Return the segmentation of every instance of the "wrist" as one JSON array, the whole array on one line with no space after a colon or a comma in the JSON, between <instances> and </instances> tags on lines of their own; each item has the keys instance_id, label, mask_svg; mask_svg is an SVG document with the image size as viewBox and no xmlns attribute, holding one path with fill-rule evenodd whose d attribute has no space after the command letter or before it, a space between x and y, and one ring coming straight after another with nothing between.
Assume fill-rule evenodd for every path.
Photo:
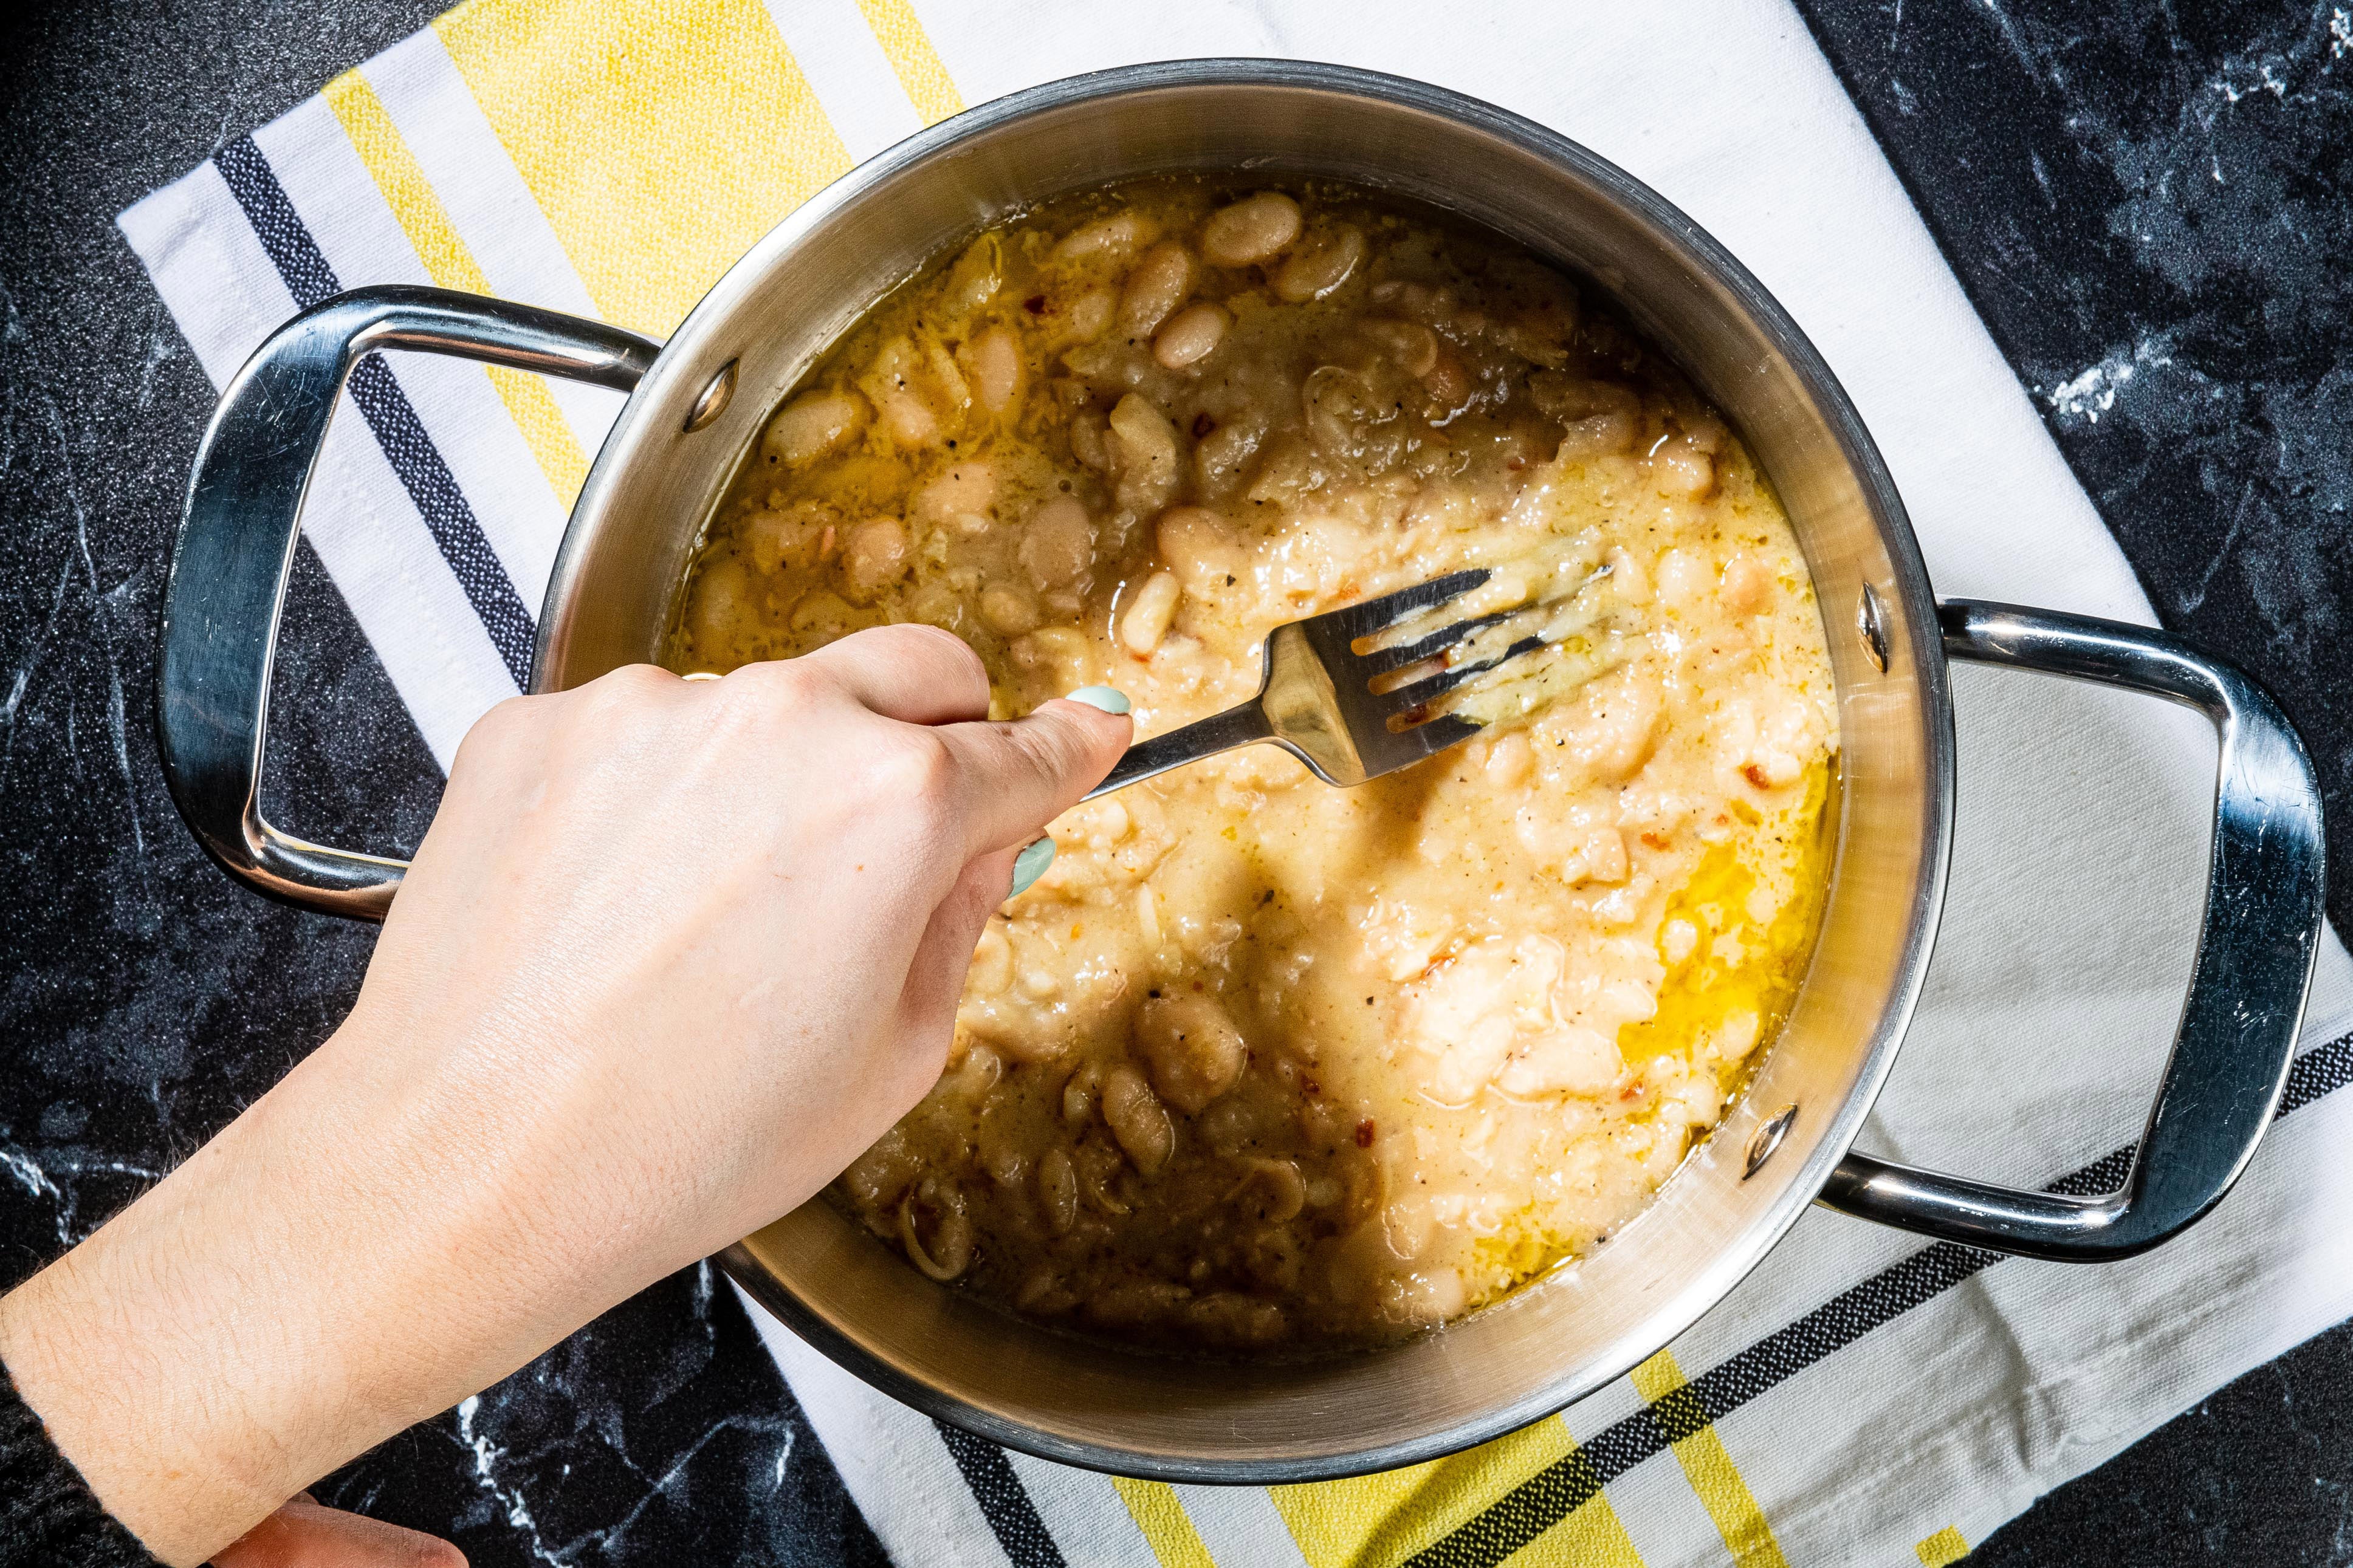
<instances>
[{"instance_id":1,"label":"wrist","mask_svg":"<svg viewBox=\"0 0 2353 1568\"><path fill-rule=\"evenodd\" d=\"M170 1563L198 1563L276 1506L270 1462L279 1448L234 1395L237 1380L215 1364L203 1323L188 1315L168 1210L174 1205L160 1186L63 1258L0 1300L0 1354L24 1401L109 1512L157 1556Z\"/></svg>"},{"instance_id":2,"label":"wrist","mask_svg":"<svg viewBox=\"0 0 2353 1568\"><path fill-rule=\"evenodd\" d=\"M109 1511L165 1563L202 1563L328 1470L509 1370L505 1365L443 1394L472 1325L440 1308L452 1264L472 1243L415 1149L396 1101L370 1098L363 1067L374 1042L340 1032L216 1138L71 1252L0 1300L0 1352L26 1400ZM431 1349L419 1345L418 1311L431 1302Z\"/></svg>"}]
</instances>

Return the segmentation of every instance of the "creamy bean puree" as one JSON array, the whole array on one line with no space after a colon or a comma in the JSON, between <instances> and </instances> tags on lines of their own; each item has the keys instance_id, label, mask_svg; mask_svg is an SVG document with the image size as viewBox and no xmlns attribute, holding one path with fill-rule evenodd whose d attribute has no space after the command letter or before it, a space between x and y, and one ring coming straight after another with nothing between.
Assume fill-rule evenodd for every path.
<instances>
[{"instance_id":1,"label":"creamy bean puree","mask_svg":"<svg viewBox=\"0 0 2353 1568\"><path fill-rule=\"evenodd\" d=\"M1535 604L1553 643L1459 694L1484 731L1439 758L1355 789L1330 788L1270 745L1232 752L1073 810L1051 826L1060 854L1044 878L991 921L972 965L947 1068L933 1093L843 1175L831 1196L921 1269L1037 1319L1156 1345L1230 1349L1377 1342L1456 1317L1599 1242L1631 1218L1720 1114L1788 1005L1810 951L1820 904L1835 713L1823 633L1807 572L1781 509L1725 425L1620 321L1519 251L1348 188L1253 189L1183 178L1056 201L987 232L892 295L822 359L771 420L711 528L681 599L667 657L681 671L797 655L861 627L913 619L951 629L982 656L1000 718L1096 682L1128 692L1145 736L1247 700L1259 685L1258 642L1271 626L1477 563L1497 570L1486 602Z\"/></svg>"}]
</instances>

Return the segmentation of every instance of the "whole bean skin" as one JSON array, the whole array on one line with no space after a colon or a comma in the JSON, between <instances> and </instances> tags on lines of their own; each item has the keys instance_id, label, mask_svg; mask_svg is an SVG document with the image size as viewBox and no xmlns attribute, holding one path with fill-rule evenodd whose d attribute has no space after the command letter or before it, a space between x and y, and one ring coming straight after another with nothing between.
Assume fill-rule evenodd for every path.
<instances>
[{"instance_id":1,"label":"whole bean skin","mask_svg":"<svg viewBox=\"0 0 2353 1568\"><path fill-rule=\"evenodd\" d=\"M1149 1061L1151 1083L1164 1100L1188 1114L1198 1113L1235 1085L1247 1060L1248 1047L1232 1020L1217 1002L1203 994L1180 994L1153 996L1138 1011L1134 1033Z\"/></svg>"},{"instance_id":2,"label":"whole bean skin","mask_svg":"<svg viewBox=\"0 0 2353 1568\"><path fill-rule=\"evenodd\" d=\"M1717 484L1713 458L1693 443L1689 437L1678 435L1662 442L1651 458L1656 488L1662 496L1698 500L1714 493Z\"/></svg>"},{"instance_id":3,"label":"whole bean skin","mask_svg":"<svg viewBox=\"0 0 2353 1568\"><path fill-rule=\"evenodd\" d=\"M968 353L971 389L981 409L991 416L1000 416L1018 405L1026 383L1019 337L1009 328L1000 325L988 328L973 341Z\"/></svg>"},{"instance_id":4,"label":"whole bean skin","mask_svg":"<svg viewBox=\"0 0 2353 1568\"><path fill-rule=\"evenodd\" d=\"M1005 637L1018 637L1035 629L1039 623L1039 608L1035 598L1024 589L1009 584L993 584L983 590L979 604L980 617L991 629Z\"/></svg>"},{"instance_id":5,"label":"whole bean skin","mask_svg":"<svg viewBox=\"0 0 2353 1568\"><path fill-rule=\"evenodd\" d=\"M872 520L852 530L844 544L842 566L846 580L857 596L869 599L906 574L910 564L910 546L905 528L898 519L886 517Z\"/></svg>"},{"instance_id":6,"label":"whole bean skin","mask_svg":"<svg viewBox=\"0 0 2353 1568\"><path fill-rule=\"evenodd\" d=\"M1148 1177L1157 1173L1175 1151L1175 1131L1167 1113L1140 1072L1124 1063L1112 1070L1104 1079L1102 1093L1102 1112L1118 1142L1141 1173Z\"/></svg>"},{"instance_id":7,"label":"whole bean skin","mask_svg":"<svg viewBox=\"0 0 2353 1568\"><path fill-rule=\"evenodd\" d=\"M1123 397L1109 416L1110 432L1120 452L1118 499L1122 504L1143 513L1156 510L1171 500L1181 479L1176 434L1165 415L1141 395L1131 393Z\"/></svg>"},{"instance_id":8,"label":"whole bean skin","mask_svg":"<svg viewBox=\"0 0 2353 1568\"><path fill-rule=\"evenodd\" d=\"M923 449L936 445L941 438L938 416L926 402L911 391L902 390L892 393L884 399L881 411L881 424L895 443L910 448Z\"/></svg>"},{"instance_id":9,"label":"whole bean skin","mask_svg":"<svg viewBox=\"0 0 2353 1568\"><path fill-rule=\"evenodd\" d=\"M1191 252L1180 243L1166 240L1145 252L1130 274L1120 301L1120 325L1128 337L1140 339L1151 336L1184 302L1195 288L1199 270Z\"/></svg>"},{"instance_id":10,"label":"whole bean skin","mask_svg":"<svg viewBox=\"0 0 2353 1568\"><path fill-rule=\"evenodd\" d=\"M1017 551L1022 565L1040 590L1064 586L1079 578L1091 563L1092 552L1092 527L1082 502L1064 495L1044 502L1031 517Z\"/></svg>"},{"instance_id":11,"label":"whole bean skin","mask_svg":"<svg viewBox=\"0 0 2353 1568\"><path fill-rule=\"evenodd\" d=\"M1363 259L1366 247L1364 233L1353 225L1345 225L1293 251L1275 271L1271 282L1277 295L1287 302L1303 303L1324 298L1345 283Z\"/></svg>"},{"instance_id":12,"label":"whole bean skin","mask_svg":"<svg viewBox=\"0 0 2353 1568\"><path fill-rule=\"evenodd\" d=\"M908 512L910 521L935 526L948 523L960 517L987 513L995 502L998 482L993 467L983 460L956 464L916 491L909 500Z\"/></svg>"},{"instance_id":13,"label":"whole bean skin","mask_svg":"<svg viewBox=\"0 0 2353 1568\"><path fill-rule=\"evenodd\" d=\"M1187 588L1202 592L1215 587L1221 578L1231 576L1246 569L1243 550L1222 518L1213 511L1195 507L1177 507L1164 513L1156 527L1157 552Z\"/></svg>"},{"instance_id":14,"label":"whole bean skin","mask_svg":"<svg viewBox=\"0 0 2353 1568\"><path fill-rule=\"evenodd\" d=\"M1211 216L1202 230L1202 249L1206 259L1219 267L1237 268L1268 261L1292 244L1300 233L1302 219L1296 201L1278 192L1261 192L1225 207Z\"/></svg>"},{"instance_id":15,"label":"whole bean skin","mask_svg":"<svg viewBox=\"0 0 2353 1568\"><path fill-rule=\"evenodd\" d=\"M1082 263L1108 258L1116 259L1134 253L1147 242L1151 227L1145 217L1134 212L1121 212L1086 225L1072 232L1057 245L1053 254L1057 262Z\"/></svg>"},{"instance_id":16,"label":"whole bean skin","mask_svg":"<svg viewBox=\"0 0 2353 1568\"><path fill-rule=\"evenodd\" d=\"M1158 645L1169 628L1182 595L1182 584L1174 573L1164 571L1152 574L1121 617L1119 635L1124 647L1138 658L1147 657Z\"/></svg>"},{"instance_id":17,"label":"whole bean skin","mask_svg":"<svg viewBox=\"0 0 2353 1568\"><path fill-rule=\"evenodd\" d=\"M1201 300L1180 310L1163 326L1154 341L1154 357L1165 369L1178 370L1192 366L1216 352L1233 320L1224 306Z\"/></svg>"},{"instance_id":18,"label":"whole bean skin","mask_svg":"<svg viewBox=\"0 0 2353 1568\"><path fill-rule=\"evenodd\" d=\"M866 402L853 392L817 392L802 396L786 405L771 422L762 444L769 456L790 467L804 464L840 447L863 426L866 416Z\"/></svg>"}]
</instances>

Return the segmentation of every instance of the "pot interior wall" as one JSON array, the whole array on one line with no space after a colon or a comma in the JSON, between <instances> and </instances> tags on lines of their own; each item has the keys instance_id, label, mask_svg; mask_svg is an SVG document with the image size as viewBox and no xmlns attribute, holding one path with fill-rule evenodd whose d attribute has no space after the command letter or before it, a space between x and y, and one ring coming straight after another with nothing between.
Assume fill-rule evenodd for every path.
<instances>
[{"instance_id":1,"label":"pot interior wall","mask_svg":"<svg viewBox=\"0 0 2353 1568\"><path fill-rule=\"evenodd\" d=\"M919 1406L1033 1452L1175 1479L1299 1479L1424 1458L1512 1429L1623 1373L1722 1297L1792 1222L1855 1133L1906 1019L1932 932L1947 826L1949 746L1943 667L1925 576L1891 484L1828 372L1754 281L1678 213L1608 165L1530 125L1437 90L1325 68L1232 62L1145 68L1043 88L976 111L887 153L804 207L728 275L679 332L601 454L557 565L535 685L557 689L652 654L699 527L774 403L867 304L974 226L1053 195L1145 174L1200 168L1345 178L1428 202L1504 233L1608 291L1672 354L1738 429L1783 499L1812 570L1829 634L1843 725L1838 854L1817 959L1794 1012L1746 1097L1636 1222L1589 1258L1473 1318L1393 1350L1316 1363L1215 1364L1115 1351L1020 1323L926 1279L828 1207L812 1203L732 1250L729 1266L776 1311L839 1360ZM702 385L730 359L739 362L739 390L717 424L690 436L681 427ZM1759 1121L1793 1104L1798 1117L1772 1161L1744 1181L1745 1151ZM1866 584L1884 606L1889 667L1883 674L1854 628Z\"/></svg>"}]
</instances>

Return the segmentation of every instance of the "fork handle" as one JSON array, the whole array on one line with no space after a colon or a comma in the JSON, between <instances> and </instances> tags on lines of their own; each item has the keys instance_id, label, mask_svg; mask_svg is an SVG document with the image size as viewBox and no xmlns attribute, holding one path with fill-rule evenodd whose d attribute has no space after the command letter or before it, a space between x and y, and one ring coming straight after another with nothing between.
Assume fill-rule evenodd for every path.
<instances>
[{"instance_id":1,"label":"fork handle","mask_svg":"<svg viewBox=\"0 0 2353 1568\"><path fill-rule=\"evenodd\" d=\"M1102 782L1083 798L1091 799L1207 757L1273 738L1273 731L1258 699L1132 745Z\"/></svg>"}]
</instances>

